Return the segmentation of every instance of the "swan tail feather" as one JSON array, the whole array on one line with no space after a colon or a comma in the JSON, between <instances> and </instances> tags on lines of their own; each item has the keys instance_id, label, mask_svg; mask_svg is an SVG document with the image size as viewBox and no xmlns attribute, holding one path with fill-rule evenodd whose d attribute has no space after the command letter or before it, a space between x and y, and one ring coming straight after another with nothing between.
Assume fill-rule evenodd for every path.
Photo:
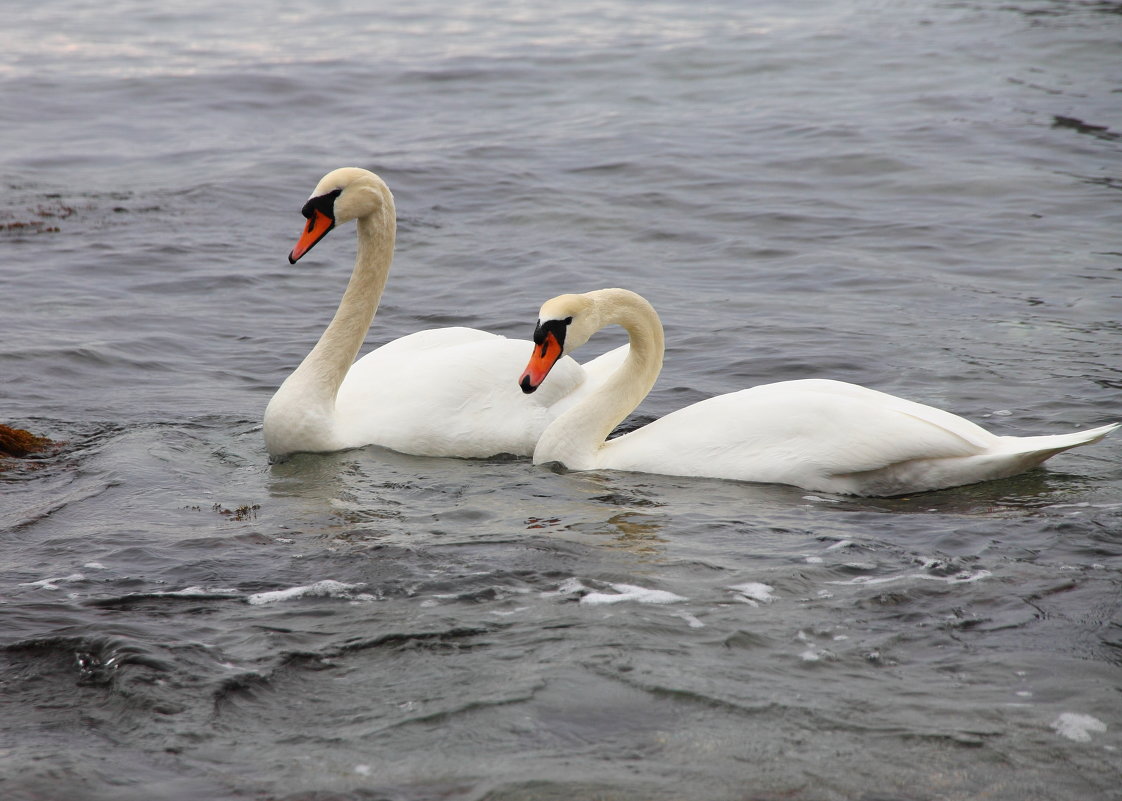
<instances>
[{"instance_id":1,"label":"swan tail feather","mask_svg":"<svg viewBox=\"0 0 1122 801\"><path fill-rule=\"evenodd\" d=\"M1024 457L1033 460L1038 464L1056 454L1074 447L1097 442L1122 426L1117 422L1100 427L1067 434L1004 438L1007 444L1007 453Z\"/></svg>"}]
</instances>

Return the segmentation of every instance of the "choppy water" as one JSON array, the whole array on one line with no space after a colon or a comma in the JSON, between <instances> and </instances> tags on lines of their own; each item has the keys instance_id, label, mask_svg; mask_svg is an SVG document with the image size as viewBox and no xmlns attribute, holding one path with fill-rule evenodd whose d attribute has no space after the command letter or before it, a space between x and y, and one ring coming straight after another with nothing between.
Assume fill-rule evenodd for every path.
<instances>
[{"instance_id":1,"label":"choppy water","mask_svg":"<svg viewBox=\"0 0 1122 801\"><path fill-rule=\"evenodd\" d=\"M617 284L645 294L667 326L667 367L637 420L753 383L821 375L849 380L948 408L1005 433L1060 433L1122 416L1120 4L1113 2L634 2L200 3L176 12L138 3L66 1L24 7L0 29L1 420L67 442L55 457L3 465L0 490L0 794L7 799L807 799L1116 799L1122 772L1122 437L1055 458L1047 470L988 484L890 501L827 497L789 488L625 474L559 474L521 460L459 461L408 457L373 449L267 464L258 422L269 395L309 348L337 304L353 255L353 228L335 233L295 268L284 259L303 223L298 209L322 173L350 163L377 170L395 191L401 220L396 265L369 343L433 325L465 324L526 338L545 298Z\"/></svg>"}]
</instances>

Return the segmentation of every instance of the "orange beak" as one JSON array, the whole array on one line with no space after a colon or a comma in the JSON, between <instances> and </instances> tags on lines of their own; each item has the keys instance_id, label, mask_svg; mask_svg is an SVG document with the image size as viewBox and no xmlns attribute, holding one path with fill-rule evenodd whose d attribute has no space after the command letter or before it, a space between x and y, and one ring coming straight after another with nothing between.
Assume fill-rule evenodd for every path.
<instances>
[{"instance_id":1,"label":"orange beak","mask_svg":"<svg viewBox=\"0 0 1122 801\"><path fill-rule=\"evenodd\" d=\"M303 256L334 227L334 220L330 217L317 210L313 210L312 215L308 220L306 227L289 256L289 260L292 265Z\"/></svg>"},{"instance_id":2,"label":"orange beak","mask_svg":"<svg viewBox=\"0 0 1122 801\"><path fill-rule=\"evenodd\" d=\"M520 385L524 393L529 394L535 391L545 379L553 367L562 355L562 348L553 333L546 333L542 340L541 344L536 344L531 358L520 379Z\"/></svg>"}]
</instances>

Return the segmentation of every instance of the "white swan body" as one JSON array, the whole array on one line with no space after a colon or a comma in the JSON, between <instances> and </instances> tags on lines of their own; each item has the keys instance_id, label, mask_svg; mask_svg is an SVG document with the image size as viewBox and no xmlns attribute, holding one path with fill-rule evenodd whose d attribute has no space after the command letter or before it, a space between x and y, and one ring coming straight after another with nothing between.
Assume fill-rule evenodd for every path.
<instances>
[{"instance_id":1,"label":"white swan body","mask_svg":"<svg viewBox=\"0 0 1122 801\"><path fill-rule=\"evenodd\" d=\"M534 463L559 462L575 470L607 469L785 484L818 491L869 496L889 496L944 488L1015 475L1066 449L1097 441L1119 426L1115 424L1069 434L1028 437L999 436L949 412L848 383L816 379L767 384L711 398L672 413L637 430L605 442L607 435L648 394L662 366L663 332L656 312L643 298L627 290L611 289L555 298L543 305L534 339L537 347L520 381L524 392L533 392L550 372L550 357L580 347L597 329L620 323L630 334L630 352L608 380L553 421L542 434L534 451Z\"/></svg>"},{"instance_id":2,"label":"white swan body","mask_svg":"<svg viewBox=\"0 0 1122 801\"><path fill-rule=\"evenodd\" d=\"M525 362L532 344L464 327L421 331L388 343L355 361L378 305L392 262L396 229L396 211L391 193L379 176L360 168L341 168L322 178L303 210L308 224L289 258L294 263L337 225L355 219L358 231L358 254L353 272L335 316L315 347L275 393L264 414L264 435L269 455L275 459L297 452L326 452L374 444L414 455L478 458L504 453L530 455L541 432L558 414L611 374L626 352L626 345L583 366L566 358L558 385L540 399L527 398L508 380Z\"/></svg>"}]
</instances>

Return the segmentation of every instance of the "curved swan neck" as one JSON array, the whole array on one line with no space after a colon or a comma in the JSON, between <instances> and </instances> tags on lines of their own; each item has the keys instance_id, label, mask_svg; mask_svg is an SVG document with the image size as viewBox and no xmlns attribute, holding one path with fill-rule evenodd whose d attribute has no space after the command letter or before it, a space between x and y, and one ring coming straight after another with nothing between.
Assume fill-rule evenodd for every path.
<instances>
[{"instance_id":1,"label":"curved swan neck","mask_svg":"<svg viewBox=\"0 0 1122 801\"><path fill-rule=\"evenodd\" d=\"M612 430L636 408L651 390L661 370L664 350L664 333L659 317L652 306L639 295L623 289L606 289L587 293L597 320L596 330L615 324L622 326L629 334L629 353L623 363L597 391L557 418L541 436L534 452L534 463L557 461L572 469L595 469L598 454Z\"/></svg>"},{"instance_id":2,"label":"curved swan neck","mask_svg":"<svg viewBox=\"0 0 1122 801\"><path fill-rule=\"evenodd\" d=\"M334 317L316 344L289 379L300 383L304 392L319 395L321 400L332 404L346 374L358 354L379 304L389 273L394 251L396 228L396 216L392 199L388 199L377 212L357 219L358 248L354 268Z\"/></svg>"}]
</instances>

